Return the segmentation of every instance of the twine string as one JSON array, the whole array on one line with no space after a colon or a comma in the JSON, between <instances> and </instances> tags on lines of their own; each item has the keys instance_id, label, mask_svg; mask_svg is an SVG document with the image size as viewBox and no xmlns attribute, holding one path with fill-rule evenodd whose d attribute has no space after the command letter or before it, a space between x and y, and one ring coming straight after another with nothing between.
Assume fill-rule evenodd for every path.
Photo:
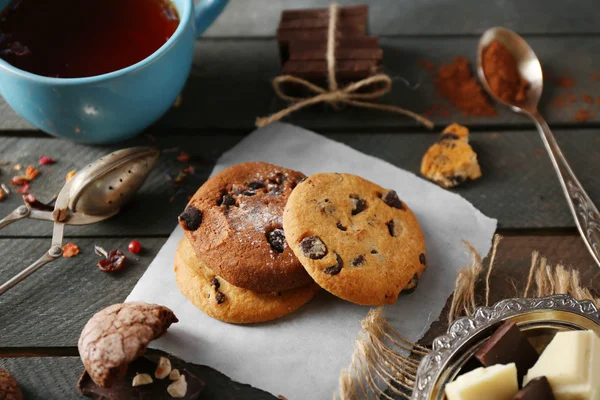
<instances>
[{"instance_id":1,"label":"twine string","mask_svg":"<svg viewBox=\"0 0 600 400\"><path fill-rule=\"evenodd\" d=\"M273 122L278 121L292 113L308 106L320 103L327 103L337 108L339 104L343 104L361 108L375 109L404 115L414 119L430 129L434 126L430 120L418 114L400 107L369 102L375 100L391 91L392 81L388 75L382 73L371 76L342 88L338 84L336 74L336 61L335 54L336 40L335 36L339 12L339 6L335 3L330 6L326 56L327 65L328 89L323 88L304 79L290 75L277 76L272 83L275 92L278 97L294 104L269 116L256 119L256 127L263 127ZM303 87L313 96L307 97L298 97L286 94L282 86L289 83Z\"/></svg>"}]
</instances>

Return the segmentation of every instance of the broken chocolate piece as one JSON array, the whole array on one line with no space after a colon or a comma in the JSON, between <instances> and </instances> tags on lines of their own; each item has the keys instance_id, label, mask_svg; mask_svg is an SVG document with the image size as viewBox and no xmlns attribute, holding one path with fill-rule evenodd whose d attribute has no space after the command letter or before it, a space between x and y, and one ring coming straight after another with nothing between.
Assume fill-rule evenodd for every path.
<instances>
[{"instance_id":1,"label":"broken chocolate piece","mask_svg":"<svg viewBox=\"0 0 600 400\"><path fill-rule=\"evenodd\" d=\"M361 198L358 195L354 194L349 196L352 202L353 207L351 213L353 216L358 214L366 209L367 207L365 200Z\"/></svg>"},{"instance_id":2,"label":"broken chocolate piece","mask_svg":"<svg viewBox=\"0 0 600 400\"><path fill-rule=\"evenodd\" d=\"M167 386L172 383L169 379L159 380L155 380L150 384L132 387L133 378L138 374L146 374L153 375L158 364L145 357L139 357L128 366L127 372L124 377L119 377L110 388L103 388L95 384L85 370L78 383L78 390L85 396L93 399L100 400L108 399L115 400L145 400L154 399L159 400L163 399L173 400L167 391ZM179 370L181 374L186 376L186 381L188 385L188 389L184 399L198 399L205 386L205 382L192 372L186 363L173 357L169 357L173 367Z\"/></svg>"},{"instance_id":3,"label":"broken chocolate piece","mask_svg":"<svg viewBox=\"0 0 600 400\"><path fill-rule=\"evenodd\" d=\"M540 377L532 380L521 390L516 394L513 400L555 400L555 397L553 393L550 385L546 377Z\"/></svg>"},{"instance_id":4,"label":"broken chocolate piece","mask_svg":"<svg viewBox=\"0 0 600 400\"><path fill-rule=\"evenodd\" d=\"M517 368L518 378L518 382L522 382L529 369L534 366L539 357L539 355L522 332L520 331L515 322L509 321L500 326L486 342L479 349L474 356L483 366L488 367L497 364L504 364L515 363Z\"/></svg>"},{"instance_id":5,"label":"broken chocolate piece","mask_svg":"<svg viewBox=\"0 0 600 400\"><path fill-rule=\"evenodd\" d=\"M352 266L356 267L361 266L365 261L365 257L362 255L358 255L352 262Z\"/></svg>"},{"instance_id":6,"label":"broken chocolate piece","mask_svg":"<svg viewBox=\"0 0 600 400\"><path fill-rule=\"evenodd\" d=\"M285 236L283 229L277 228L272 231L267 233L267 240L270 245L275 252L279 253L283 253L285 248L286 243Z\"/></svg>"},{"instance_id":7,"label":"broken chocolate piece","mask_svg":"<svg viewBox=\"0 0 600 400\"><path fill-rule=\"evenodd\" d=\"M395 190L389 190L391 191L387 192L383 198L383 200L388 206L399 209L404 209L404 206L402 202L399 198Z\"/></svg>"}]
</instances>

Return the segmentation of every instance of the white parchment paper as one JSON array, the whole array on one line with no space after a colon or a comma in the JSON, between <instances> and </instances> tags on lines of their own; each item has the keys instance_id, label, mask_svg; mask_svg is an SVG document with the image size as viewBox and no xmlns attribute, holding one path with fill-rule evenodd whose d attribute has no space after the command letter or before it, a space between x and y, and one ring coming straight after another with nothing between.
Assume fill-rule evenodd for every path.
<instances>
[{"instance_id":1,"label":"white parchment paper","mask_svg":"<svg viewBox=\"0 0 600 400\"><path fill-rule=\"evenodd\" d=\"M349 365L355 340L360 330L360 323L370 308L348 303L323 292L300 310L284 318L267 323L245 326L227 324L211 318L192 305L177 289L172 266L177 243L184 235L178 226L128 297L128 301L138 300L165 305L172 309L181 322L172 326L164 337L152 343L152 347L174 354L188 361L211 366L239 382L247 383L277 395L284 395L288 400L330 399L337 388L339 371ZM400 297L395 305L386 307L386 317L407 338L414 341L420 338L437 318L453 289L457 271L470 261L461 240L468 240L481 255L488 254L497 220L488 218L462 197L383 161L311 132L288 124L274 123L251 134L222 156L216 164L213 174L229 166L246 161L263 161L301 171L307 175L319 172L343 172L357 174L386 188L394 189L415 213L425 234L429 266L422 276L417 290L412 294Z\"/></svg>"}]
</instances>

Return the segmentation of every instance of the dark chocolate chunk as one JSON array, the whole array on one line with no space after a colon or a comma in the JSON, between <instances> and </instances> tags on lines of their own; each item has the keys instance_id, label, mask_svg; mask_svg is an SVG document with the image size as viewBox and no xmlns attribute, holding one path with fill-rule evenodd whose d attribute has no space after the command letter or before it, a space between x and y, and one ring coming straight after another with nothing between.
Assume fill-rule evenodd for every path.
<instances>
[{"instance_id":1,"label":"dark chocolate chunk","mask_svg":"<svg viewBox=\"0 0 600 400\"><path fill-rule=\"evenodd\" d=\"M513 400L555 400L555 397L552 391L552 389L546 377L539 377L532 380L521 390L516 394Z\"/></svg>"},{"instance_id":2,"label":"dark chocolate chunk","mask_svg":"<svg viewBox=\"0 0 600 400\"><path fill-rule=\"evenodd\" d=\"M187 206L183 213L179 217L180 222L186 230L193 231L197 230L201 224L202 220L202 212L193 206Z\"/></svg>"},{"instance_id":3,"label":"dark chocolate chunk","mask_svg":"<svg viewBox=\"0 0 600 400\"><path fill-rule=\"evenodd\" d=\"M226 296L221 292L217 291L215 294L215 298L217 302L217 304L221 304L226 301Z\"/></svg>"},{"instance_id":4,"label":"dark chocolate chunk","mask_svg":"<svg viewBox=\"0 0 600 400\"><path fill-rule=\"evenodd\" d=\"M332 266L328 267L323 270L324 273L331 275L336 275L342 270L343 266L343 261L340 256L337 253L335 254L336 258L336 264Z\"/></svg>"},{"instance_id":5,"label":"dark chocolate chunk","mask_svg":"<svg viewBox=\"0 0 600 400\"><path fill-rule=\"evenodd\" d=\"M378 251L373 249L372 251L371 249L371 254L378 254Z\"/></svg>"},{"instance_id":6,"label":"dark chocolate chunk","mask_svg":"<svg viewBox=\"0 0 600 400\"><path fill-rule=\"evenodd\" d=\"M347 228L343 226L339 221L336 225L337 228L343 231L347 231Z\"/></svg>"},{"instance_id":7,"label":"dark chocolate chunk","mask_svg":"<svg viewBox=\"0 0 600 400\"><path fill-rule=\"evenodd\" d=\"M383 200L388 206L399 209L404 209L404 206L402 202L399 198L395 190L389 190L391 191L387 192L383 198Z\"/></svg>"},{"instance_id":8,"label":"dark chocolate chunk","mask_svg":"<svg viewBox=\"0 0 600 400\"><path fill-rule=\"evenodd\" d=\"M272 188L271 189L269 192L270 194L275 195L280 195L282 193L282 189L276 186Z\"/></svg>"},{"instance_id":9,"label":"dark chocolate chunk","mask_svg":"<svg viewBox=\"0 0 600 400\"><path fill-rule=\"evenodd\" d=\"M225 193L220 200L219 205L223 205L229 207L227 206L232 206L236 204L236 202L234 198L230 195L227 193Z\"/></svg>"},{"instance_id":10,"label":"dark chocolate chunk","mask_svg":"<svg viewBox=\"0 0 600 400\"><path fill-rule=\"evenodd\" d=\"M403 289L401 293L404 294L409 294L413 292L414 292L417 287L419 282L419 278L418 274L414 274L414 275L411 279Z\"/></svg>"},{"instance_id":11,"label":"dark chocolate chunk","mask_svg":"<svg viewBox=\"0 0 600 400\"><path fill-rule=\"evenodd\" d=\"M450 133L446 133L441 136L440 140L458 140L459 138L456 134Z\"/></svg>"},{"instance_id":12,"label":"dark chocolate chunk","mask_svg":"<svg viewBox=\"0 0 600 400\"><path fill-rule=\"evenodd\" d=\"M130 363L124 376L118 378L109 389L100 387L94 383L85 370L77 385L78 391L87 397L98 400L146 400L153 399L160 400L162 399L169 400L173 399L167 391L167 387L173 382L168 379L155 379L151 384L132 387L132 381L136 374L141 373L146 373L153 377L157 366L157 363L145 357L139 357ZM179 370L181 374L185 376L187 384L187 389L186 394L182 399L199 399L201 393L205 388L205 382L197 376L194 370L196 365L187 363L174 357L169 356L173 368Z\"/></svg>"},{"instance_id":13,"label":"dark chocolate chunk","mask_svg":"<svg viewBox=\"0 0 600 400\"><path fill-rule=\"evenodd\" d=\"M327 253L327 248L325 244L319 237L315 236L309 236L301 240L300 245L302 253L307 257L314 260L318 259L322 259Z\"/></svg>"},{"instance_id":14,"label":"dark chocolate chunk","mask_svg":"<svg viewBox=\"0 0 600 400\"><path fill-rule=\"evenodd\" d=\"M395 228L395 224L393 220L391 220L387 222L386 225L388 228L389 234L393 237L397 236L396 235Z\"/></svg>"},{"instance_id":15,"label":"dark chocolate chunk","mask_svg":"<svg viewBox=\"0 0 600 400\"><path fill-rule=\"evenodd\" d=\"M366 201L359 196L355 194L350 195L350 197L353 204L353 208L351 212L352 215L356 215L365 210L367 207Z\"/></svg>"},{"instance_id":16,"label":"dark chocolate chunk","mask_svg":"<svg viewBox=\"0 0 600 400\"><path fill-rule=\"evenodd\" d=\"M248 185L249 188L255 191L259 189L264 188L264 184L263 183L258 181L253 181L255 182L250 182Z\"/></svg>"},{"instance_id":17,"label":"dark chocolate chunk","mask_svg":"<svg viewBox=\"0 0 600 400\"><path fill-rule=\"evenodd\" d=\"M419 256L419 260L422 265L427 266L427 262L426 255L423 253L422 252Z\"/></svg>"},{"instance_id":18,"label":"dark chocolate chunk","mask_svg":"<svg viewBox=\"0 0 600 400\"><path fill-rule=\"evenodd\" d=\"M267 233L267 240L275 252L279 253L283 253L286 244L285 235L283 229L278 228Z\"/></svg>"},{"instance_id":19,"label":"dark chocolate chunk","mask_svg":"<svg viewBox=\"0 0 600 400\"><path fill-rule=\"evenodd\" d=\"M474 356L485 368L497 364L504 364L515 363L518 375L518 382L522 382L523 378L531 367L536 363L539 357L537 352L517 326L515 322L509 321L500 326L493 334L479 349Z\"/></svg>"},{"instance_id":20,"label":"dark chocolate chunk","mask_svg":"<svg viewBox=\"0 0 600 400\"><path fill-rule=\"evenodd\" d=\"M359 255L351 262L352 266L356 267L360 266L365 263L365 258L363 255Z\"/></svg>"},{"instance_id":21,"label":"dark chocolate chunk","mask_svg":"<svg viewBox=\"0 0 600 400\"><path fill-rule=\"evenodd\" d=\"M213 277L211 281L211 286L213 286L217 291L220 287L220 283L216 277Z\"/></svg>"}]
</instances>

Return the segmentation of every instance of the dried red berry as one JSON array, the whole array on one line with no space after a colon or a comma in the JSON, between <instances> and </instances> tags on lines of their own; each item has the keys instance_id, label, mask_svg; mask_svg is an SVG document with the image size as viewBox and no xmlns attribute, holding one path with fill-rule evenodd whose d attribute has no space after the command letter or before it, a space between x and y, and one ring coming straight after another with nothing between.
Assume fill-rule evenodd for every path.
<instances>
[{"instance_id":1,"label":"dried red berry","mask_svg":"<svg viewBox=\"0 0 600 400\"><path fill-rule=\"evenodd\" d=\"M114 272L120 270L124 265L126 260L125 256L121 250L111 250L107 258L100 260L97 265L102 271L107 272Z\"/></svg>"},{"instance_id":2,"label":"dried red berry","mask_svg":"<svg viewBox=\"0 0 600 400\"><path fill-rule=\"evenodd\" d=\"M139 241L135 240L133 240L129 243L128 248L128 249L131 253L136 254L140 253L141 249L141 245Z\"/></svg>"},{"instance_id":3,"label":"dried red berry","mask_svg":"<svg viewBox=\"0 0 600 400\"><path fill-rule=\"evenodd\" d=\"M55 164L56 162L53 158L45 156L41 156L39 161L39 165L41 166L44 165L48 165Z\"/></svg>"}]
</instances>

